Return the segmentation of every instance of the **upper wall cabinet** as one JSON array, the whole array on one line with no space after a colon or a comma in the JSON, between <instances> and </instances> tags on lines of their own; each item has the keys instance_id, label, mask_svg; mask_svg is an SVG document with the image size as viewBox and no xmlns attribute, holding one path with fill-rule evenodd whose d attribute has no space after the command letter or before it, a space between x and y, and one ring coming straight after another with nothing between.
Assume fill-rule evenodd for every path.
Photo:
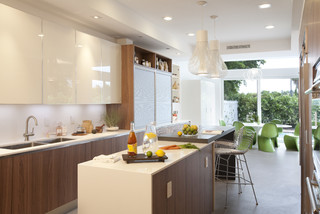
<instances>
[{"instance_id":1,"label":"upper wall cabinet","mask_svg":"<svg viewBox=\"0 0 320 214\"><path fill-rule=\"evenodd\" d=\"M43 42L43 104L76 104L75 95L75 30L70 28L63 27L59 25L47 21L43 21L43 35L44 33Z\"/></svg>"},{"instance_id":2,"label":"upper wall cabinet","mask_svg":"<svg viewBox=\"0 0 320 214\"><path fill-rule=\"evenodd\" d=\"M4 5L0 4L0 62L1 69L0 70L0 104L42 104L42 43L40 35L41 33L41 19Z\"/></svg>"},{"instance_id":3,"label":"upper wall cabinet","mask_svg":"<svg viewBox=\"0 0 320 214\"><path fill-rule=\"evenodd\" d=\"M101 92L103 85L101 78L102 74L101 67L101 41L99 38L77 31L76 34L76 49L77 57L76 61L77 85L77 104L101 104Z\"/></svg>"},{"instance_id":4,"label":"upper wall cabinet","mask_svg":"<svg viewBox=\"0 0 320 214\"><path fill-rule=\"evenodd\" d=\"M101 69L102 79L102 103L121 103L121 46L117 44L104 40L101 40L101 45L102 57L101 61L102 61Z\"/></svg>"}]
</instances>

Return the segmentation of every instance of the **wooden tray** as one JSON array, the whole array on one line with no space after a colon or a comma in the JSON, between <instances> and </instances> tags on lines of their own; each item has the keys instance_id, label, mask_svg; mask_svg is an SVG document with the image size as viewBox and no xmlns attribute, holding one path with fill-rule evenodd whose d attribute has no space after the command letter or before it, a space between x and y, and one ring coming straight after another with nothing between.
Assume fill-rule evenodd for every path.
<instances>
[{"instance_id":1,"label":"wooden tray","mask_svg":"<svg viewBox=\"0 0 320 214\"><path fill-rule=\"evenodd\" d=\"M72 136L82 136L87 135L87 133L72 133Z\"/></svg>"},{"instance_id":2,"label":"wooden tray","mask_svg":"<svg viewBox=\"0 0 320 214\"><path fill-rule=\"evenodd\" d=\"M153 157L148 157L144 154L138 154L134 157L132 157L127 154L122 154L122 156L123 160L127 162L128 164L131 163L148 162L164 162L166 158L167 160L168 158L165 154L163 157L159 157L155 155L151 156Z\"/></svg>"}]
</instances>

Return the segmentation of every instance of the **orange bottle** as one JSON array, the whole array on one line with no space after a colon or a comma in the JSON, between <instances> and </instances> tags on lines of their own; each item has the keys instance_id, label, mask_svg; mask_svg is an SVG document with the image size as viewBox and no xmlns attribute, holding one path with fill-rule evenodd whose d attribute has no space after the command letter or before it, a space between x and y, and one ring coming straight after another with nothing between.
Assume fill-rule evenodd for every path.
<instances>
[{"instance_id":1,"label":"orange bottle","mask_svg":"<svg viewBox=\"0 0 320 214\"><path fill-rule=\"evenodd\" d=\"M134 130L134 122L131 122L130 125L130 131L128 139L128 155L131 156L136 156L137 154L137 141L136 136Z\"/></svg>"}]
</instances>

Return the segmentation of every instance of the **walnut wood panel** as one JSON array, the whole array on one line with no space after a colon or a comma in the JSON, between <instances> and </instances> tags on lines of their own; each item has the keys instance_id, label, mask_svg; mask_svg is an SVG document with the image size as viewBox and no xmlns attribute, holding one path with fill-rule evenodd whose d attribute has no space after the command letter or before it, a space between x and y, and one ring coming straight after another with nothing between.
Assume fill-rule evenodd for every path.
<instances>
[{"instance_id":1,"label":"walnut wood panel","mask_svg":"<svg viewBox=\"0 0 320 214\"><path fill-rule=\"evenodd\" d=\"M1 158L0 161L0 213L11 213L11 209L12 189L12 158L10 157L8 158Z\"/></svg>"},{"instance_id":2,"label":"walnut wood panel","mask_svg":"<svg viewBox=\"0 0 320 214\"><path fill-rule=\"evenodd\" d=\"M113 148L112 142L113 144L113 139L111 138L109 139L99 140L91 143L91 160L94 157L102 154L107 155L112 153L113 152L112 148Z\"/></svg>"},{"instance_id":3,"label":"walnut wood panel","mask_svg":"<svg viewBox=\"0 0 320 214\"><path fill-rule=\"evenodd\" d=\"M186 159L186 171L185 175L186 181L186 210L185 214L190 214L199 213L200 207L200 170L199 166L200 162L199 157L200 159L200 154L201 153L197 152L196 153L190 156Z\"/></svg>"},{"instance_id":4,"label":"walnut wood panel","mask_svg":"<svg viewBox=\"0 0 320 214\"><path fill-rule=\"evenodd\" d=\"M155 214L166 214L167 212L167 186L166 188L168 174L168 170L166 169L162 171L154 175L153 174L152 180L153 178L152 185L152 213Z\"/></svg>"},{"instance_id":5,"label":"walnut wood panel","mask_svg":"<svg viewBox=\"0 0 320 214\"><path fill-rule=\"evenodd\" d=\"M200 151L200 201L199 199L200 205L200 213L206 214L210 213L213 209L212 203L213 199L213 190L212 192L213 184L213 178L212 174L213 170L212 163L212 145L209 145ZM208 165L206 167L206 157L207 159L207 163Z\"/></svg>"},{"instance_id":6,"label":"walnut wood panel","mask_svg":"<svg viewBox=\"0 0 320 214\"><path fill-rule=\"evenodd\" d=\"M12 213L42 214L56 208L77 198L77 164L86 161L88 156L86 154L86 145L82 144L58 149L20 155L13 157L13 182Z\"/></svg>"}]
</instances>

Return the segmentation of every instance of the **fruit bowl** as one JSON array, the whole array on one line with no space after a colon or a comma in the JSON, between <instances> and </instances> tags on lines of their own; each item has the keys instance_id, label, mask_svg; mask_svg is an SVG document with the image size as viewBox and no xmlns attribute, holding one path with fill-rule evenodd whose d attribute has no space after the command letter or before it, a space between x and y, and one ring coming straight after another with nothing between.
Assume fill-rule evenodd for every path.
<instances>
[{"instance_id":1,"label":"fruit bowl","mask_svg":"<svg viewBox=\"0 0 320 214\"><path fill-rule=\"evenodd\" d=\"M182 131L183 135L186 136L194 136L198 135L198 127L195 125L184 124Z\"/></svg>"}]
</instances>

